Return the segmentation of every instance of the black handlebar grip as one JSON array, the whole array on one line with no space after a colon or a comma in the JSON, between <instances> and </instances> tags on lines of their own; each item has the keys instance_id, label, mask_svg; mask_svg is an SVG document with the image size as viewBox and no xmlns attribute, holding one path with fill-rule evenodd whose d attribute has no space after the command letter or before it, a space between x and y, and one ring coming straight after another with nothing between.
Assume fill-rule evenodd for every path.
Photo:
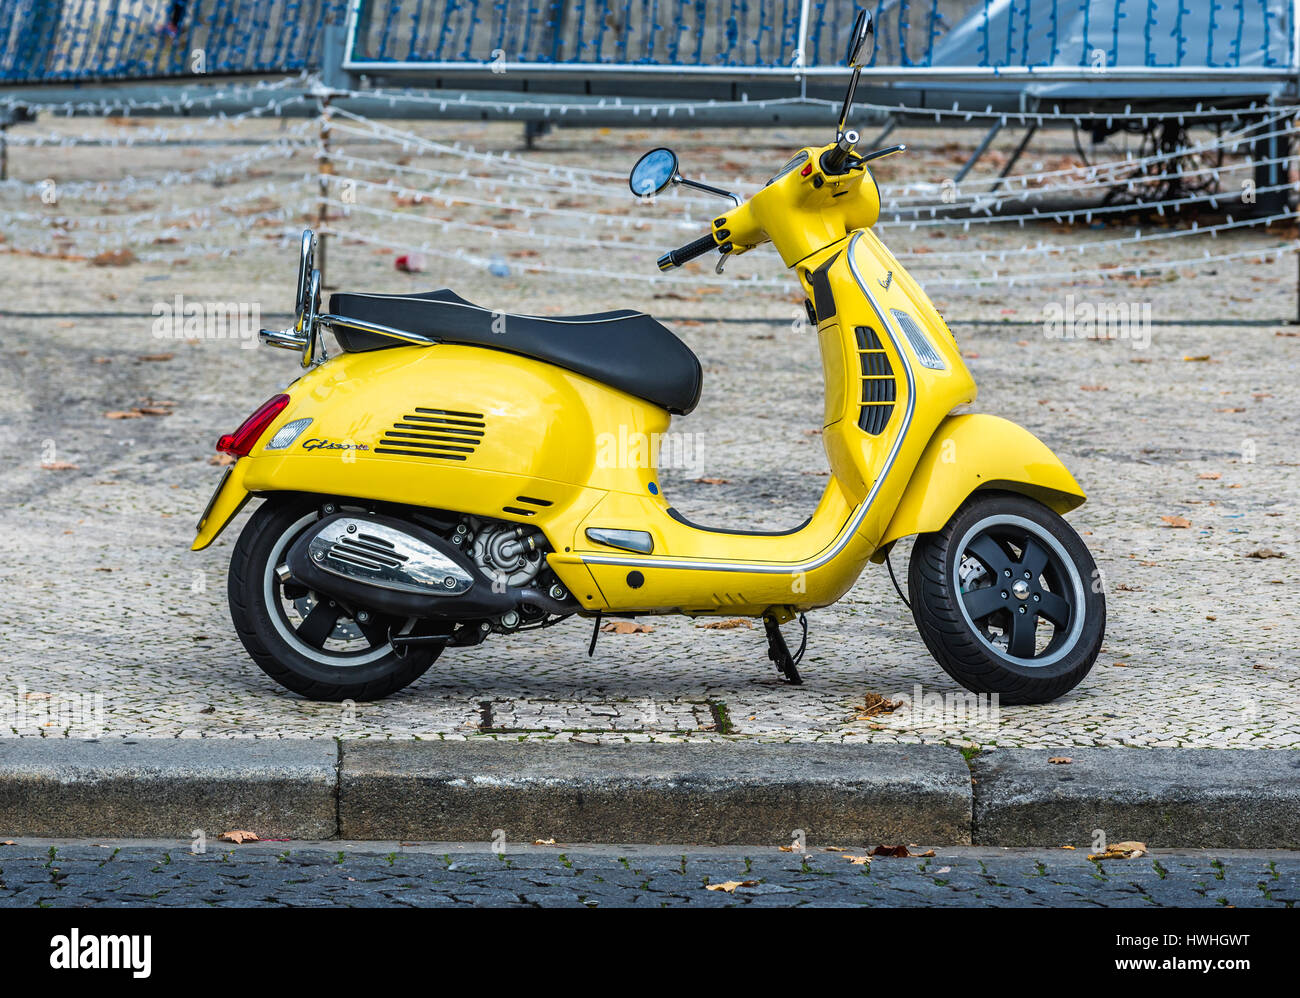
<instances>
[{"instance_id":1,"label":"black handlebar grip","mask_svg":"<svg viewBox=\"0 0 1300 998\"><path fill-rule=\"evenodd\" d=\"M829 175L837 175L841 173L844 164L848 157L848 150L842 150L838 147L834 147L824 154L821 161L823 171Z\"/></svg>"},{"instance_id":2,"label":"black handlebar grip","mask_svg":"<svg viewBox=\"0 0 1300 998\"><path fill-rule=\"evenodd\" d=\"M708 234L680 248L670 251L659 258L657 267L662 271L671 270L716 248L718 244L712 234Z\"/></svg>"},{"instance_id":3,"label":"black handlebar grip","mask_svg":"<svg viewBox=\"0 0 1300 998\"><path fill-rule=\"evenodd\" d=\"M823 172L829 175L838 175L845 172L845 166L849 161L859 137L856 131L850 130L843 133L838 137L836 145L823 154L820 162Z\"/></svg>"}]
</instances>

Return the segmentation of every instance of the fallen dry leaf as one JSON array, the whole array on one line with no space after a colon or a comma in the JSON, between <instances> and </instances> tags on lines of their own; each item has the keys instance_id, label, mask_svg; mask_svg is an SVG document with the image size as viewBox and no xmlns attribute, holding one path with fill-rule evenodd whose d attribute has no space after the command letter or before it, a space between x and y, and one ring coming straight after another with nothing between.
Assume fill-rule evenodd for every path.
<instances>
[{"instance_id":1,"label":"fallen dry leaf","mask_svg":"<svg viewBox=\"0 0 1300 998\"><path fill-rule=\"evenodd\" d=\"M142 418L142 414L134 411L109 411L104 414L105 418L117 420Z\"/></svg>"},{"instance_id":2,"label":"fallen dry leaf","mask_svg":"<svg viewBox=\"0 0 1300 998\"><path fill-rule=\"evenodd\" d=\"M1165 515L1160 518L1169 528L1189 528L1192 522L1181 516L1169 516Z\"/></svg>"},{"instance_id":3,"label":"fallen dry leaf","mask_svg":"<svg viewBox=\"0 0 1300 998\"><path fill-rule=\"evenodd\" d=\"M716 629L753 628L753 622L746 618L733 618L729 619L711 621L697 625L697 627L705 629Z\"/></svg>"},{"instance_id":4,"label":"fallen dry leaf","mask_svg":"<svg viewBox=\"0 0 1300 998\"><path fill-rule=\"evenodd\" d=\"M154 416L169 416L173 414L172 409L159 406L144 406L142 407L136 407L133 411L141 415Z\"/></svg>"},{"instance_id":5,"label":"fallen dry leaf","mask_svg":"<svg viewBox=\"0 0 1300 998\"><path fill-rule=\"evenodd\" d=\"M1077 848L1072 845L1064 845L1059 848L1066 850L1073 851Z\"/></svg>"},{"instance_id":6,"label":"fallen dry leaf","mask_svg":"<svg viewBox=\"0 0 1300 998\"><path fill-rule=\"evenodd\" d=\"M232 455L225 453L218 453L209 457L207 461L208 465L225 466L235 463L237 459Z\"/></svg>"},{"instance_id":7,"label":"fallen dry leaf","mask_svg":"<svg viewBox=\"0 0 1300 998\"><path fill-rule=\"evenodd\" d=\"M137 360L141 362L164 362L171 361L174 357L174 353L160 353L158 354L150 354L138 356Z\"/></svg>"},{"instance_id":8,"label":"fallen dry leaf","mask_svg":"<svg viewBox=\"0 0 1300 998\"><path fill-rule=\"evenodd\" d=\"M745 881L727 881L722 883L705 885L709 891L721 891L733 894L738 887L751 887L758 886L758 881L754 880L749 880Z\"/></svg>"},{"instance_id":9,"label":"fallen dry leaf","mask_svg":"<svg viewBox=\"0 0 1300 998\"><path fill-rule=\"evenodd\" d=\"M534 845L538 846L555 845L557 841L553 838L548 839L540 839L533 842Z\"/></svg>"},{"instance_id":10,"label":"fallen dry leaf","mask_svg":"<svg viewBox=\"0 0 1300 998\"><path fill-rule=\"evenodd\" d=\"M655 628L651 625L641 624L629 621L617 621L604 624L601 628L601 632L608 633L628 634L633 633L651 633Z\"/></svg>"},{"instance_id":11,"label":"fallen dry leaf","mask_svg":"<svg viewBox=\"0 0 1300 998\"><path fill-rule=\"evenodd\" d=\"M858 708L861 712L855 720L865 720L877 715L894 712L903 705L904 701L900 700L890 700L877 693L869 692L865 698L864 707Z\"/></svg>"},{"instance_id":12,"label":"fallen dry leaf","mask_svg":"<svg viewBox=\"0 0 1300 998\"><path fill-rule=\"evenodd\" d=\"M220 834L218 838L222 841L226 841L238 844L248 842L253 842L260 841L259 837L253 832L244 830L232 830Z\"/></svg>"},{"instance_id":13,"label":"fallen dry leaf","mask_svg":"<svg viewBox=\"0 0 1300 998\"><path fill-rule=\"evenodd\" d=\"M1248 558L1261 559L1284 558L1285 553L1266 547L1261 547L1245 555Z\"/></svg>"},{"instance_id":14,"label":"fallen dry leaf","mask_svg":"<svg viewBox=\"0 0 1300 998\"><path fill-rule=\"evenodd\" d=\"M78 470L79 466L74 463L58 461L52 462L45 462L40 465L43 470L57 471Z\"/></svg>"},{"instance_id":15,"label":"fallen dry leaf","mask_svg":"<svg viewBox=\"0 0 1300 998\"><path fill-rule=\"evenodd\" d=\"M703 477L692 480L698 484L704 484L713 485L728 484L730 481L724 478L708 477Z\"/></svg>"},{"instance_id":16,"label":"fallen dry leaf","mask_svg":"<svg viewBox=\"0 0 1300 998\"><path fill-rule=\"evenodd\" d=\"M1197 479L1208 480L1218 480L1222 478L1222 474L1219 472L1202 472L1197 475Z\"/></svg>"},{"instance_id":17,"label":"fallen dry leaf","mask_svg":"<svg viewBox=\"0 0 1300 998\"><path fill-rule=\"evenodd\" d=\"M135 262L135 256L130 249L119 249L115 250L102 252L91 258L91 263L96 266L125 266Z\"/></svg>"},{"instance_id":18,"label":"fallen dry leaf","mask_svg":"<svg viewBox=\"0 0 1300 998\"><path fill-rule=\"evenodd\" d=\"M869 865L871 861L871 857L868 855L857 856L853 855L847 855L842 858L854 865Z\"/></svg>"},{"instance_id":19,"label":"fallen dry leaf","mask_svg":"<svg viewBox=\"0 0 1300 998\"><path fill-rule=\"evenodd\" d=\"M1208 355L1184 355L1183 360L1187 362L1209 362L1212 356Z\"/></svg>"},{"instance_id":20,"label":"fallen dry leaf","mask_svg":"<svg viewBox=\"0 0 1300 998\"><path fill-rule=\"evenodd\" d=\"M1054 756L1049 758L1048 763L1053 764L1060 765L1073 763L1072 757L1064 756Z\"/></svg>"},{"instance_id":21,"label":"fallen dry leaf","mask_svg":"<svg viewBox=\"0 0 1300 998\"><path fill-rule=\"evenodd\" d=\"M1088 860L1115 859L1128 859L1140 857L1147 854L1147 847L1145 843L1134 841L1125 841L1109 845L1104 852L1088 855Z\"/></svg>"},{"instance_id":22,"label":"fallen dry leaf","mask_svg":"<svg viewBox=\"0 0 1300 998\"><path fill-rule=\"evenodd\" d=\"M934 857L935 853L933 849L920 853L911 853L907 845L878 845L868 853L872 856L877 856L897 858L907 858L911 857L922 858Z\"/></svg>"}]
</instances>

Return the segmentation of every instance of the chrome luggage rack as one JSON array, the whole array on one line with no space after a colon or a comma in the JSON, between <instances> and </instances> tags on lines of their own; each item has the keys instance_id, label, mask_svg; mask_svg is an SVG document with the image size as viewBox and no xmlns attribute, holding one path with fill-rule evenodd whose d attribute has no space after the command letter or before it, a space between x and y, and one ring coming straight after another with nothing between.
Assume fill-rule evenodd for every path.
<instances>
[{"instance_id":1,"label":"chrome luggage rack","mask_svg":"<svg viewBox=\"0 0 1300 998\"><path fill-rule=\"evenodd\" d=\"M305 229L301 235L294 324L283 330L260 330L259 340L267 346L300 351L301 366L306 369L325 362L329 357L320 336L320 326L345 326L388 337L415 345L432 345L438 342L437 338L321 311L321 273L315 266L316 235L312 229Z\"/></svg>"}]
</instances>

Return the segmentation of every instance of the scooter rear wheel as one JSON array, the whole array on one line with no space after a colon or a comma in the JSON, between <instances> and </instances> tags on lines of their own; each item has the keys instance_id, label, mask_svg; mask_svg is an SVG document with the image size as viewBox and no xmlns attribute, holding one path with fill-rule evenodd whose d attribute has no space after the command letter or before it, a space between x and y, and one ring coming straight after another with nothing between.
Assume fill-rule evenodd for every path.
<instances>
[{"instance_id":1,"label":"scooter rear wheel","mask_svg":"<svg viewBox=\"0 0 1300 998\"><path fill-rule=\"evenodd\" d=\"M913 615L924 642L943 669L969 691L997 695L1001 704L1047 703L1074 688L1089 672L1100 650L1105 631L1105 605L1094 562L1082 540L1062 517L1038 502L1016 494L981 491L966 501L940 531L918 536L911 557L908 582Z\"/></svg>"},{"instance_id":2,"label":"scooter rear wheel","mask_svg":"<svg viewBox=\"0 0 1300 998\"><path fill-rule=\"evenodd\" d=\"M390 643L390 634L400 633L411 623L358 608L346 608L294 581L284 566L284 554L295 539L318 519L320 500L300 495L268 498L246 523L233 553L228 578L228 595L232 618L241 641L256 664L277 683L310 699L323 701L376 700L405 687L425 673L443 649L439 645L411 647L399 656Z\"/></svg>"}]
</instances>

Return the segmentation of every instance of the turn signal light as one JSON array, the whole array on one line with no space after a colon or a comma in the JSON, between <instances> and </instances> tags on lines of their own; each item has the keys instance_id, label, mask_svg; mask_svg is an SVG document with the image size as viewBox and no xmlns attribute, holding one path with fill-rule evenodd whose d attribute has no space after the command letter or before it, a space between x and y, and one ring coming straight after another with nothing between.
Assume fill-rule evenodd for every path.
<instances>
[{"instance_id":1,"label":"turn signal light","mask_svg":"<svg viewBox=\"0 0 1300 998\"><path fill-rule=\"evenodd\" d=\"M268 400L249 416L233 434L222 435L217 442L215 450L237 457L246 457L269 426L290 401L288 394L279 394Z\"/></svg>"}]
</instances>

